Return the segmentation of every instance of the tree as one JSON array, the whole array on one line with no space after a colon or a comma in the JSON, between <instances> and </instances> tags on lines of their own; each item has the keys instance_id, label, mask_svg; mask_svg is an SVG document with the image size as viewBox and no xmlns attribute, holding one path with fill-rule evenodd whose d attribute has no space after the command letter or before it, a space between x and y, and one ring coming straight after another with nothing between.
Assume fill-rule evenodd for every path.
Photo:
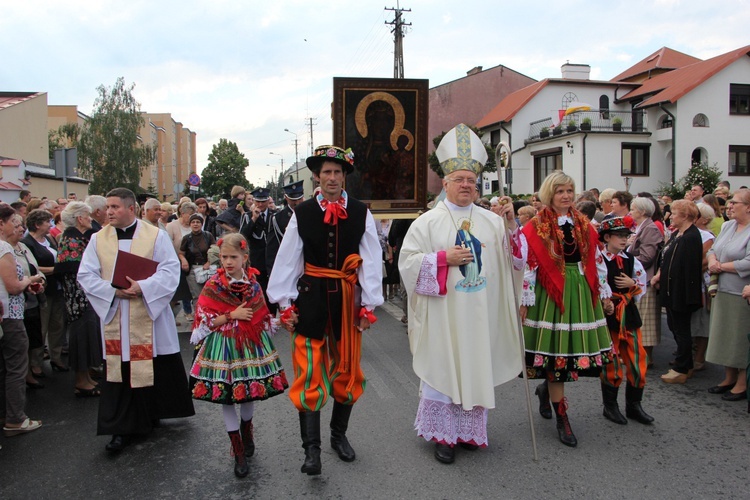
<instances>
[{"instance_id":1,"label":"tree","mask_svg":"<svg viewBox=\"0 0 750 500\"><path fill-rule=\"evenodd\" d=\"M239 150L237 144L222 138L219 143L214 145L208 157L208 164L202 173L201 184L202 191L207 195L211 196L218 195L224 198L229 198L232 187L236 185L240 185L251 191L252 187L245 175L245 169L249 166L249 161Z\"/></svg>"},{"instance_id":2,"label":"tree","mask_svg":"<svg viewBox=\"0 0 750 500\"><path fill-rule=\"evenodd\" d=\"M142 169L154 161L156 150L154 145L144 143L139 137L139 132L145 121L140 112L140 104L132 95L135 84L126 87L124 78L120 77L111 88L101 85L97 88L98 96L95 101L93 113L83 128L78 145L79 169L83 175L91 179L90 193L103 194L115 187L126 187L137 192Z\"/></svg>"},{"instance_id":3,"label":"tree","mask_svg":"<svg viewBox=\"0 0 750 500\"><path fill-rule=\"evenodd\" d=\"M50 130L48 133L49 155L50 159L54 159L54 151L58 149L77 147L80 139L81 131L81 127L76 123L65 123L56 130Z\"/></svg>"},{"instance_id":4,"label":"tree","mask_svg":"<svg viewBox=\"0 0 750 500\"><path fill-rule=\"evenodd\" d=\"M722 178L723 172L717 167L717 163L710 165L706 161L698 163L693 163L686 175L679 179L674 183L660 183L660 187L655 192L660 196L668 195L674 200L683 199L686 192L690 190L696 184L702 185L706 193L712 193L715 189Z\"/></svg>"},{"instance_id":5,"label":"tree","mask_svg":"<svg viewBox=\"0 0 750 500\"><path fill-rule=\"evenodd\" d=\"M488 144L484 144L488 155L488 159L482 171L483 172L492 172L496 171L495 154L494 149ZM444 175L440 166L440 163L434 150L433 152L428 155L428 162L431 169L442 179ZM448 132L444 132L433 139L433 143L435 150L436 150L444 136ZM481 135L478 128L470 126L468 127L481 138Z\"/></svg>"}]
</instances>

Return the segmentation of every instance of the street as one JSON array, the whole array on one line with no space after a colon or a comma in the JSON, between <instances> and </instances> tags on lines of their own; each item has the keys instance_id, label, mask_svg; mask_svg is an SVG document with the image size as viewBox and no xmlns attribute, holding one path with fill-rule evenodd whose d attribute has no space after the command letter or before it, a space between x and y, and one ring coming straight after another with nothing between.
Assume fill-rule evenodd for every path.
<instances>
[{"instance_id":1,"label":"street","mask_svg":"<svg viewBox=\"0 0 750 500\"><path fill-rule=\"evenodd\" d=\"M256 455L250 460L250 475L244 479L235 479L229 441L218 405L195 401L196 414L193 418L165 421L149 438L138 441L116 457L108 456L104 448L110 437L96 435L97 398L77 399L73 396L73 373L52 373L46 364L45 389L28 392L27 415L43 421L42 429L20 437L0 438L0 499L137 498L492 498L515 499L544 498L672 499L701 498L749 498L750 417L746 402L729 403L705 390L722 380L723 368L712 365L682 386L664 384L657 377L667 371L674 343L665 323L661 345L655 349L656 365L650 372L642 407L656 419L655 425L645 426L633 421L622 427L603 418L599 380L586 379L566 385L572 427L580 443L576 449L567 448L558 441L554 421L540 418L533 390L538 381L531 382L534 421L540 461L533 461L523 380L519 379L496 388L497 408L488 413L489 448L473 452L457 449L455 464L443 465L433 458L434 445L416 436L413 426L418 400L418 380L412 370L406 328L399 320L401 312L390 302L377 311L379 321L364 335L362 368L368 379L366 391L353 410L348 436L358 456L353 463L341 462L330 447L328 424L332 401L324 408L321 422L323 471L321 476L307 476L299 471L303 458L297 413L286 395L255 404ZM274 339L291 380L290 338L283 330ZM188 333L179 333L186 370L192 355ZM624 413L624 389L618 398Z\"/></svg>"}]
</instances>

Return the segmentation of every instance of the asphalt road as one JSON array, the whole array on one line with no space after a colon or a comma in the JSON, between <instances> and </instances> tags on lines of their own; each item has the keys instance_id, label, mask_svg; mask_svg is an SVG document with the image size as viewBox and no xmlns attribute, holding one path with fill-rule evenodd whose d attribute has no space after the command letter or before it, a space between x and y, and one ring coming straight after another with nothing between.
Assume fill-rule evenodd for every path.
<instances>
[{"instance_id":1,"label":"asphalt road","mask_svg":"<svg viewBox=\"0 0 750 500\"><path fill-rule=\"evenodd\" d=\"M656 364L647 383L643 407L657 419L651 427L632 422L622 427L603 419L598 380L582 380L567 386L571 423L580 443L574 450L558 442L553 421L543 420L533 407L540 461L533 461L523 382L517 380L496 388L497 408L488 414L489 448L475 452L458 451L455 464L445 466L433 459L433 446L415 435L413 425L418 399L418 381L412 370L405 325L399 323L400 313L389 303L378 311L379 322L365 335L362 365L368 380L367 390L354 409L348 435L358 457L354 463L341 462L328 445L328 426L323 424L323 475L312 478L299 472L303 458L296 410L284 395L255 405L256 450L247 479L236 480L220 409L211 403L196 402L196 417L167 421L147 439L138 442L118 456L109 457L103 449L109 437L96 436L97 400L73 398L73 375L47 372L46 389L28 392L27 414L43 421L42 429L24 436L0 439L0 499L135 498L491 498L514 499L546 498L629 499L750 498L750 421L746 402L728 404L705 390L719 381L724 370L711 364L682 387L663 384L657 376L665 372L674 345L665 324L664 342L656 350ZM289 336L281 332L274 340L287 370L291 368ZM180 333L186 367L192 354L187 333ZM322 420L328 422L331 405L326 405ZM624 393L619 396L624 409Z\"/></svg>"}]
</instances>

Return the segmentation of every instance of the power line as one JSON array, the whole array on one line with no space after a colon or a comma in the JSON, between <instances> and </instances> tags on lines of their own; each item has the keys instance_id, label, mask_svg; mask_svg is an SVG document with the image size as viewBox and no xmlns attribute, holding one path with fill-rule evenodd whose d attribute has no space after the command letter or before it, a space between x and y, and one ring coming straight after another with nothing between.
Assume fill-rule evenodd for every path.
<instances>
[{"instance_id":1,"label":"power line","mask_svg":"<svg viewBox=\"0 0 750 500\"><path fill-rule=\"evenodd\" d=\"M404 79L403 48L403 38L405 34L404 26L411 26L411 23L407 23L403 22L402 15L403 12L411 12L411 9L401 9L397 3L397 8L385 8L385 10L394 11L394 20L390 22L386 21L385 24L394 26L392 32L394 35L394 78L400 79Z\"/></svg>"}]
</instances>

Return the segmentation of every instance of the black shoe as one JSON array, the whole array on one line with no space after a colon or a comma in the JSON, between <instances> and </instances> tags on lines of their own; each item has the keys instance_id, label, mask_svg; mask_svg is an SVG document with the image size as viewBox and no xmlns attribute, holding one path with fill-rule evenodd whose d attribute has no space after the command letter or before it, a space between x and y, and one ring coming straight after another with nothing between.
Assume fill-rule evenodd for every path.
<instances>
[{"instance_id":1,"label":"black shoe","mask_svg":"<svg viewBox=\"0 0 750 500\"><path fill-rule=\"evenodd\" d=\"M251 458L254 454L255 448L253 431L254 431L252 419L248 421L241 420L240 430L244 447L244 453L246 458Z\"/></svg>"},{"instance_id":2,"label":"black shoe","mask_svg":"<svg viewBox=\"0 0 750 500\"><path fill-rule=\"evenodd\" d=\"M535 394L539 397L540 404L539 408L539 412L542 417L546 419L552 419L552 412L550 404L548 386L546 380L543 383L537 386L535 390Z\"/></svg>"},{"instance_id":3,"label":"black shoe","mask_svg":"<svg viewBox=\"0 0 750 500\"><path fill-rule=\"evenodd\" d=\"M744 391L740 393L738 393L728 392L723 395L721 399L725 401L742 401L746 399L747 399L747 393L748 392Z\"/></svg>"},{"instance_id":4,"label":"black shoe","mask_svg":"<svg viewBox=\"0 0 750 500\"><path fill-rule=\"evenodd\" d=\"M239 431L230 431L228 433L231 442L232 448L231 452L235 459L234 472L235 476L239 478L243 478L247 476L249 472L249 468L247 462L244 452L244 446Z\"/></svg>"},{"instance_id":5,"label":"black shoe","mask_svg":"<svg viewBox=\"0 0 750 500\"><path fill-rule=\"evenodd\" d=\"M646 413L641 406L643 392L643 388L637 388L628 384L626 388L626 416L639 422L646 425L653 423L654 418Z\"/></svg>"},{"instance_id":6,"label":"black shoe","mask_svg":"<svg viewBox=\"0 0 750 500\"><path fill-rule=\"evenodd\" d=\"M71 369L68 367L63 365L59 365L51 361L50 364L53 371L63 372L67 372Z\"/></svg>"},{"instance_id":7,"label":"black shoe","mask_svg":"<svg viewBox=\"0 0 750 500\"><path fill-rule=\"evenodd\" d=\"M305 460L301 468L301 472L311 475L321 475L322 467L320 456L321 452L320 445L320 411L311 411L309 412L300 412L299 414L301 435L305 452Z\"/></svg>"},{"instance_id":8,"label":"black shoe","mask_svg":"<svg viewBox=\"0 0 750 500\"><path fill-rule=\"evenodd\" d=\"M128 443L128 437L121 435L113 435L111 441L105 446L105 450L113 455L122 451L127 447Z\"/></svg>"},{"instance_id":9,"label":"black shoe","mask_svg":"<svg viewBox=\"0 0 750 500\"><path fill-rule=\"evenodd\" d=\"M474 444L463 442L462 442L458 444L460 447L469 451L475 451L479 449L479 446Z\"/></svg>"},{"instance_id":10,"label":"black shoe","mask_svg":"<svg viewBox=\"0 0 750 500\"><path fill-rule=\"evenodd\" d=\"M714 386L708 389L708 392L712 394L723 394L729 391L733 388L735 384L730 384L732 385L720 385Z\"/></svg>"},{"instance_id":11,"label":"black shoe","mask_svg":"<svg viewBox=\"0 0 750 500\"><path fill-rule=\"evenodd\" d=\"M603 413L604 417L611 421L620 425L625 425L628 423L626 418L621 413L617 400L618 392L618 388L609 385L602 382L601 387L604 408Z\"/></svg>"},{"instance_id":12,"label":"black shoe","mask_svg":"<svg viewBox=\"0 0 750 500\"><path fill-rule=\"evenodd\" d=\"M571 447L577 447L577 440L571 428L567 414L567 402L565 398L559 403L552 403L555 412L557 423L557 428L559 439L564 445Z\"/></svg>"},{"instance_id":13,"label":"black shoe","mask_svg":"<svg viewBox=\"0 0 750 500\"><path fill-rule=\"evenodd\" d=\"M454 462L455 458L455 451L453 447L440 443L436 443L434 455L437 460L442 463L446 464L450 464Z\"/></svg>"},{"instance_id":14,"label":"black shoe","mask_svg":"<svg viewBox=\"0 0 750 500\"><path fill-rule=\"evenodd\" d=\"M355 460L355 452L351 446L345 434L348 427L348 423L352 409L352 405L345 405L335 402L334 404L330 426L331 430L331 447L335 450L342 461L351 462Z\"/></svg>"}]
</instances>

